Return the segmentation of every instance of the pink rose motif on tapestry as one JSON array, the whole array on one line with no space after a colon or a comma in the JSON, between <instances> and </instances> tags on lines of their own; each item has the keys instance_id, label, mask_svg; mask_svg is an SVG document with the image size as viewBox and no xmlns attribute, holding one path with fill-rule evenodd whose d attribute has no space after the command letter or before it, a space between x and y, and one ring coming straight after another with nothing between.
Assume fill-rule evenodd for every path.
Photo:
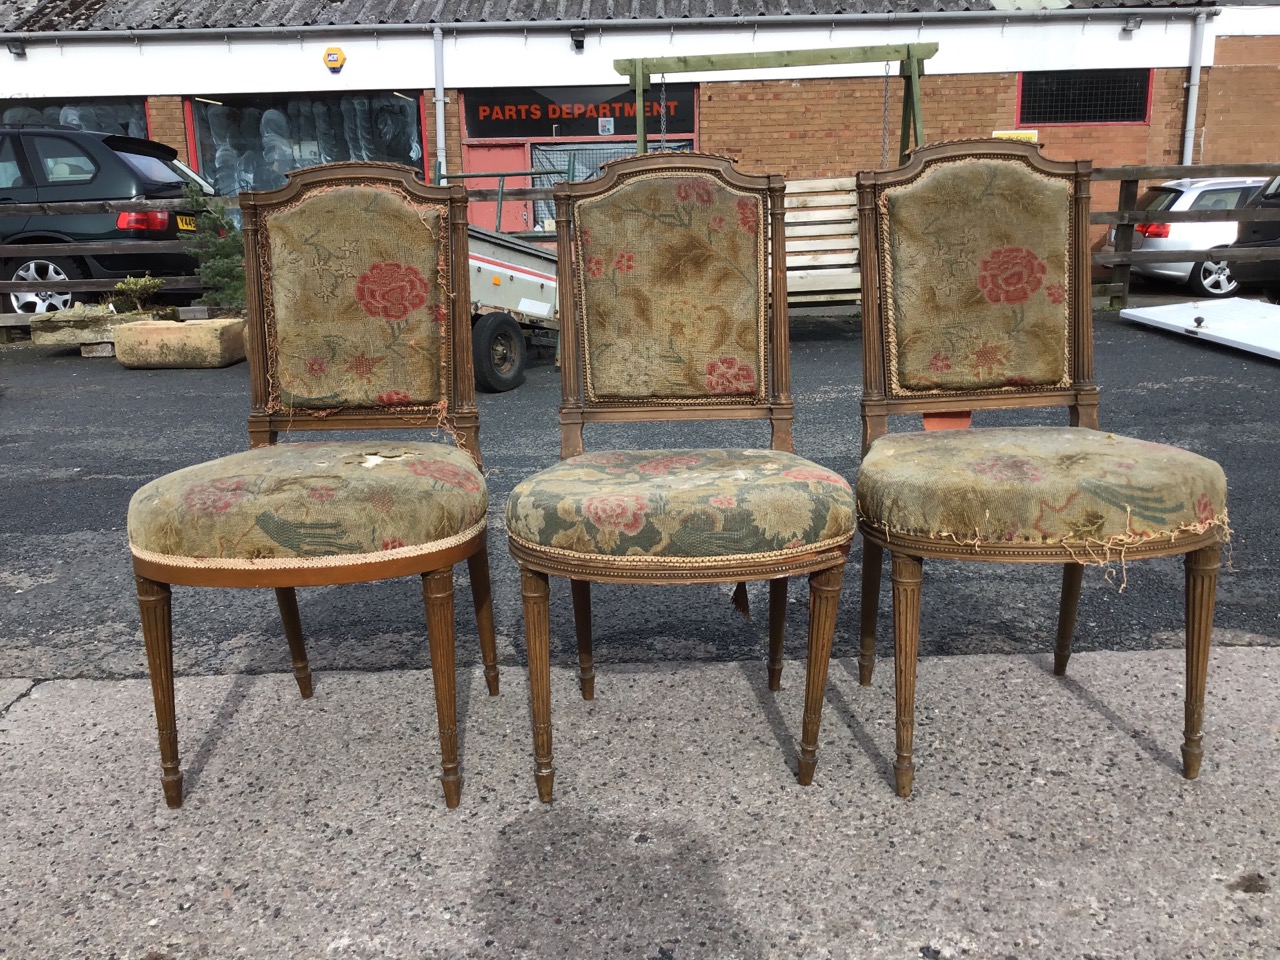
<instances>
[{"instance_id":1,"label":"pink rose motif on tapestry","mask_svg":"<svg viewBox=\"0 0 1280 960\"><path fill-rule=\"evenodd\" d=\"M645 525L645 515L649 505L642 496L631 494L606 494L587 498L583 504L583 512L586 518L601 529L616 530L629 535L637 534Z\"/></svg>"},{"instance_id":2,"label":"pink rose motif on tapestry","mask_svg":"<svg viewBox=\"0 0 1280 960\"><path fill-rule=\"evenodd\" d=\"M941 353L935 353L929 363L930 369L935 372L939 373L946 372L951 370L951 360L949 356Z\"/></svg>"},{"instance_id":3,"label":"pink rose motif on tapestry","mask_svg":"<svg viewBox=\"0 0 1280 960\"><path fill-rule=\"evenodd\" d=\"M1010 246L993 250L981 262L978 280L978 285L988 300L993 303L1019 304L1027 301L1041 286L1048 267L1031 250L1021 247Z\"/></svg>"},{"instance_id":4,"label":"pink rose motif on tapestry","mask_svg":"<svg viewBox=\"0 0 1280 960\"><path fill-rule=\"evenodd\" d=\"M723 229L726 221L724 216L720 215L715 215L710 219L709 224L711 230L717 232Z\"/></svg>"},{"instance_id":5,"label":"pink rose motif on tapestry","mask_svg":"<svg viewBox=\"0 0 1280 960\"><path fill-rule=\"evenodd\" d=\"M673 454L648 460L637 465L636 470L641 473L656 475L669 473L674 467L693 466L702 463L702 458L695 455L679 455Z\"/></svg>"},{"instance_id":6,"label":"pink rose motif on tapestry","mask_svg":"<svg viewBox=\"0 0 1280 960\"><path fill-rule=\"evenodd\" d=\"M613 265L615 270L625 273L634 270L635 264L635 259L634 254L624 252L618 254L615 258Z\"/></svg>"},{"instance_id":7,"label":"pink rose motif on tapestry","mask_svg":"<svg viewBox=\"0 0 1280 960\"><path fill-rule=\"evenodd\" d=\"M1212 522L1215 516L1216 512L1212 501L1207 494L1202 493L1197 499L1195 505L1197 519L1202 523L1207 523Z\"/></svg>"},{"instance_id":8,"label":"pink rose motif on tapestry","mask_svg":"<svg viewBox=\"0 0 1280 960\"><path fill-rule=\"evenodd\" d=\"M448 321L448 312L446 308L443 304L438 304L432 308L431 312L433 321L440 324L446 324Z\"/></svg>"},{"instance_id":9,"label":"pink rose motif on tapestry","mask_svg":"<svg viewBox=\"0 0 1280 960\"><path fill-rule=\"evenodd\" d=\"M836 485L849 490L850 486L844 478L833 472L823 469L808 467L800 467L785 471L782 475L788 479L805 482L814 481Z\"/></svg>"},{"instance_id":10,"label":"pink rose motif on tapestry","mask_svg":"<svg viewBox=\"0 0 1280 960\"><path fill-rule=\"evenodd\" d=\"M688 202L692 200L703 206L709 206L713 203L714 199L710 186L704 181L699 179L690 179L678 182L675 188L675 197L681 202Z\"/></svg>"},{"instance_id":11,"label":"pink rose motif on tapestry","mask_svg":"<svg viewBox=\"0 0 1280 960\"><path fill-rule=\"evenodd\" d=\"M332 500L336 494L335 488L327 486L313 487L308 492L308 497L322 503Z\"/></svg>"},{"instance_id":12,"label":"pink rose motif on tapestry","mask_svg":"<svg viewBox=\"0 0 1280 960\"><path fill-rule=\"evenodd\" d=\"M580 231L581 242L584 246L590 243L591 230L585 228Z\"/></svg>"},{"instance_id":13,"label":"pink rose motif on tapestry","mask_svg":"<svg viewBox=\"0 0 1280 960\"><path fill-rule=\"evenodd\" d=\"M998 369L1004 367L1010 361L1011 348L983 340L982 344L965 357L967 363L972 369L975 375L994 375Z\"/></svg>"},{"instance_id":14,"label":"pink rose motif on tapestry","mask_svg":"<svg viewBox=\"0 0 1280 960\"><path fill-rule=\"evenodd\" d=\"M477 492L482 488L476 476L463 468L448 462L419 459L408 464L409 468L415 475L429 478L450 486L458 487L467 492Z\"/></svg>"},{"instance_id":15,"label":"pink rose motif on tapestry","mask_svg":"<svg viewBox=\"0 0 1280 960\"><path fill-rule=\"evenodd\" d=\"M380 357L371 358L362 352L347 364L345 369L350 373L368 382L376 366L384 359Z\"/></svg>"},{"instance_id":16,"label":"pink rose motif on tapestry","mask_svg":"<svg viewBox=\"0 0 1280 960\"><path fill-rule=\"evenodd\" d=\"M1065 292L1063 284L1059 283L1053 283L1046 287L1046 295L1053 304L1058 305L1063 304L1065 297Z\"/></svg>"},{"instance_id":17,"label":"pink rose motif on tapestry","mask_svg":"<svg viewBox=\"0 0 1280 960\"><path fill-rule=\"evenodd\" d=\"M382 550L393 550L402 548L406 546L405 540L397 537L384 539L382 543Z\"/></svg>"},{"instance_id":18,"label":"pink rose motif on tapestry","mask_svg":"<svg viewBox=\"0 0 1280 960\"><path fill-rule=\"evenodd\" d=\"M222 513L252 495L245 480L236 479L216 479L192 485L183 492L183 502L187 509L197 513Z\"/></svg>"},{"instance_id":19,"label":"pink rose motif on tapestry","mask_svg":"<svg viewBox=\"0 0 1280 960\"><path fill-rule=\"evenodd\" d=\"M412 399L408 393L400 390L392 389L377 395L375 399L378 404L382 406L390 407L410 405L412 403Z\"/></svg>"},{"instance_id":20,"label":"pink rose motif on tapestry","mask_svg":"<svg viewBox=\"0 0 1280 960\"><path fill-rule=\"evenodd\" d=\"M740 227L748 233L753 235L757 233L759 225L759 216L757 204L749 198L743 197L737 201L737 208Z\"/></svg>"},{"instance_id":21,"label":"pink rose motif on tapestry","mask_svg":"<svg viewBox=\"0 0 1280 960\"><path fill-rule=\"evenodd\" d=\"M727 509L737 507L737 501L735 497L722 495L711 497L709 501L711 506L720 509Z\"/></svg>"},{"instance_id":22,"label":"pink rose motif on tapestry","mask_svg":"<svg viewBox=\"0 0 1280 960\"><path fill-rule=\"evenodd\" d=\"M368 315L391 320L401 320L427 303L429 290L427 282L420 272L413 266L391 262L374 263L356 282L355 296Z\"/></svg>"},{"instance_id":23,"label":"pink rose motif on tapestry","mask_svg":"<svg viewBox=\"0 0 1280 960\"><path fill-rule=\"evenodd\" d=\"M977 461L972 465L975 472L999 482L1038 482L1044 479L1035 465L1025 458L996 455Z\"/></svg>"},{"instance_id":24,"label":"pink rose motif on tapestry","mask_svg":"<svg viewBox=\"0 0 1280 960\"><path fill-rule=\"evenodd\" d=\"M306 361L306 372L311 376L317 378L324 377L328 371L328 364L326 360L320 357L313 357Z\"/></svg>"},{"instance_id":25,"label":"pink rose motif on tapestry","mask_svg":"<svg viewBox=\"0 0 1280 960\"><path fill-rule=\"evenodd\" d=\"M586 259L586 267L588 275L593 279L597 279L603 276L605 272L605 263L602 257L592 255Z\"/></svg>"},{"instance_id":26,"label":"pink rose motif on tapestry","mask_svg":"<svg viewBox=\"0 0 1280 960\"><path fill-rule=\"evenodd\" d=\"M706 384L708 392L712 394L731 395L751 394L755 392L756 382L754 370L731 355L707 362L706 373Z\"/></svg>"},{"instance_id":27,"label":"pink rose motif on tapestry","mask_svg":"<svg viewBox=\"0 0 1280 960\"><path fill-rule=\"evenodd\" d=\"M573 458L574 464L582 464L602 466L614 466L624 462L627 458L624 454L615 452L599 452L597 453L586 453Z\"/></svg>"}]
</instances>

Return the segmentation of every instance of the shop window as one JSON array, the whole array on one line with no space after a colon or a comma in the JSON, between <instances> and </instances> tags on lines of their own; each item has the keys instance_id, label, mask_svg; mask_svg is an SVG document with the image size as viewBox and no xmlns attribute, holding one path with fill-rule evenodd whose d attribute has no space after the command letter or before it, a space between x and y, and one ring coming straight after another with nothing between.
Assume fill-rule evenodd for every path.
<instances>
[{"instance_id":1,"label":"shop window","mask_svg":"<svg viewBox=\"0 0 1280 960\"><path fill-rule=\"evenodd\" d=\"M550 171L533 177L534 187L551 187L560 182L574 182L592 179L598 175L604 163L634 155L636 151L635 142L594 142L579 143L531 144L531 169ZM550 201L534 201L535 222L544 230L554 230L554 203ZM669 140L664 148L670 151L691 151L692 140Z\"/></svg>"},{"instance_id":2,"label":"shop window","mask_svg":"<svg viewBox=\"0 0 1280 960\"><path fill-rule=\"evenodd\" d=\"M193 99L196 147L202 176L213 183L221 195L234 195L243 190L265 190L284 186L286 171L321 163L351 160L386 161L422 168L423 151L417 100L396 93L347 93L256 96L212 96Z\"/></svg>"},{"instance_id":3,"label":"shop window","mask_svg":"<svg viewBox=\"0 0 1280 960\"><path fill-rule=\"evenodd\" d=\"M146 138L148 134L145 104L142 98L111 98L107 99L48 99L5 101L5 106L0 112L0 121L6 124L61 125L77 129Z\"/></svg>"},{"instance_id":4,"label":"shop window","mask_svg":"<svg viewBox=\"0 0 1280 960\"><path fill-rule=\"evenodd\" d=\"M1144 69L1127 69L1031 72L1022 74L1019 123L1026 126L1057 124L1142 123L1148 121L1151 70Z\"/></svg>"}]
</instances>

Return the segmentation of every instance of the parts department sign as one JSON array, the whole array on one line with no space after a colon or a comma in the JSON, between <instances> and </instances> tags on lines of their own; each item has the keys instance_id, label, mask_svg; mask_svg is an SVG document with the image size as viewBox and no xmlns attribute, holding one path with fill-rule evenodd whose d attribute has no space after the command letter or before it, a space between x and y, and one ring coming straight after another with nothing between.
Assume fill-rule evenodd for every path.
<instances>
[{"instance_id":1,"label":"parts department sign","mask_svg":"<svg viewBox=\"0 0 1280 960\"><path fill-rule=\"evenodd\" d=\"M472 139L588 138L609 135L634 137L636 130L636 106L634 89L626 86L602 87L553 87L530 89L469 90L464 92L466 137ZM690 136L694 131L695 84L668 84L666 88L667 135ZM661 88L656 84L645 92L645 127L650 138L658 136L662 103Z\"/></svg>"}]
</instances>

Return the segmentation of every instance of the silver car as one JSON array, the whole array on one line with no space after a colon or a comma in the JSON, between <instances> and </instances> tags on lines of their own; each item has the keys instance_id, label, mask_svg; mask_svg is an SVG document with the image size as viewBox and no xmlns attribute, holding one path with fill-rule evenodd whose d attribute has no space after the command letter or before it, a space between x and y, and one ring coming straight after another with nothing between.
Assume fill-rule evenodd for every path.
<instances>
[{"instance_id":1,"label":"silver car","mask_svg":"<svg viewBox=\"0 0 1280 960\"><path fill-rule=\"evenodd\" d=\"M1183 179L1170 181L1148 189L1138 200L1139 209L1152 212L1163 212L1234 209L1243 206L1267 181L1265 177ZM1217 222L1164 224L1158 223L1139 224L1134 228L1133 247L1135 251L1206 249L1231 243L1236 239L1237 223L1230 221ZM1134 274L1187 284L1197 296L1224 297L1235 293L1239 284L1232 278L1227 262L1223 260L1196 262L1149 262L1132 264ZM1114 251L1114 226L1108 234L1104 252Z\"/></svg>"}]
</instances>

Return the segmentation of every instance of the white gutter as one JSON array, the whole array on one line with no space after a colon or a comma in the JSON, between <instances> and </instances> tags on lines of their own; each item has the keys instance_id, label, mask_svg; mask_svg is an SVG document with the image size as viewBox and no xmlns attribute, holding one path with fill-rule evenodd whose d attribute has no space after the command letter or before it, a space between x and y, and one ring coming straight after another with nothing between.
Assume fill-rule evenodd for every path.
<instances>
[{"instance_id":1,"label":"white gutter","mask_svg":"<svg viewBox=\"0 0 1280 960\"><path fill-rule=\"evenodd\" d=\"M1106 7L1024 11L974 11L867 14L802 15L717 18L582 19L404 24L330 24L181 29L24 31L0 34L7 38L30 43L100 42L127 39L136 43L151 40L198 40L265 39L283 37L299 39L309 36L381 36L443 32L464 33L563 32L575 27L619 32L640 29L713 28L730 29L746 27L855 26L914 25L983 22L1019 23L1023 22L1127 20L1138 8L1146 16L1174 20L1218 16L1220 9Z\"/></svg>"},{"instance_id":2,"label":"white gutter","mask_svg":"<svg viewBox=\"0 0 1280 960\"><path fill-rule=\"evenodd\" d=\"M435 73L433 102L435 123L435 160L443 183L448 181L443 177L446 170L445 107L447 103L444 84L444 38L442 29L438 26L433 29L434 55L434 69Z\"/></svg>"},{"instance_id":3,"label":"white gutter","mask_svg":"<svg viewBox=\"0 0 1280 960\"><path fill-rule=\"evenodd\" d=\"M1190 49L1190 70L1186 101L1186 113L1181 160L1182 165L1192 164L1193 158L1201 69L1202 53L1206 15L1201 11L1195 18Z\"/></svg>"}]
</instances>

